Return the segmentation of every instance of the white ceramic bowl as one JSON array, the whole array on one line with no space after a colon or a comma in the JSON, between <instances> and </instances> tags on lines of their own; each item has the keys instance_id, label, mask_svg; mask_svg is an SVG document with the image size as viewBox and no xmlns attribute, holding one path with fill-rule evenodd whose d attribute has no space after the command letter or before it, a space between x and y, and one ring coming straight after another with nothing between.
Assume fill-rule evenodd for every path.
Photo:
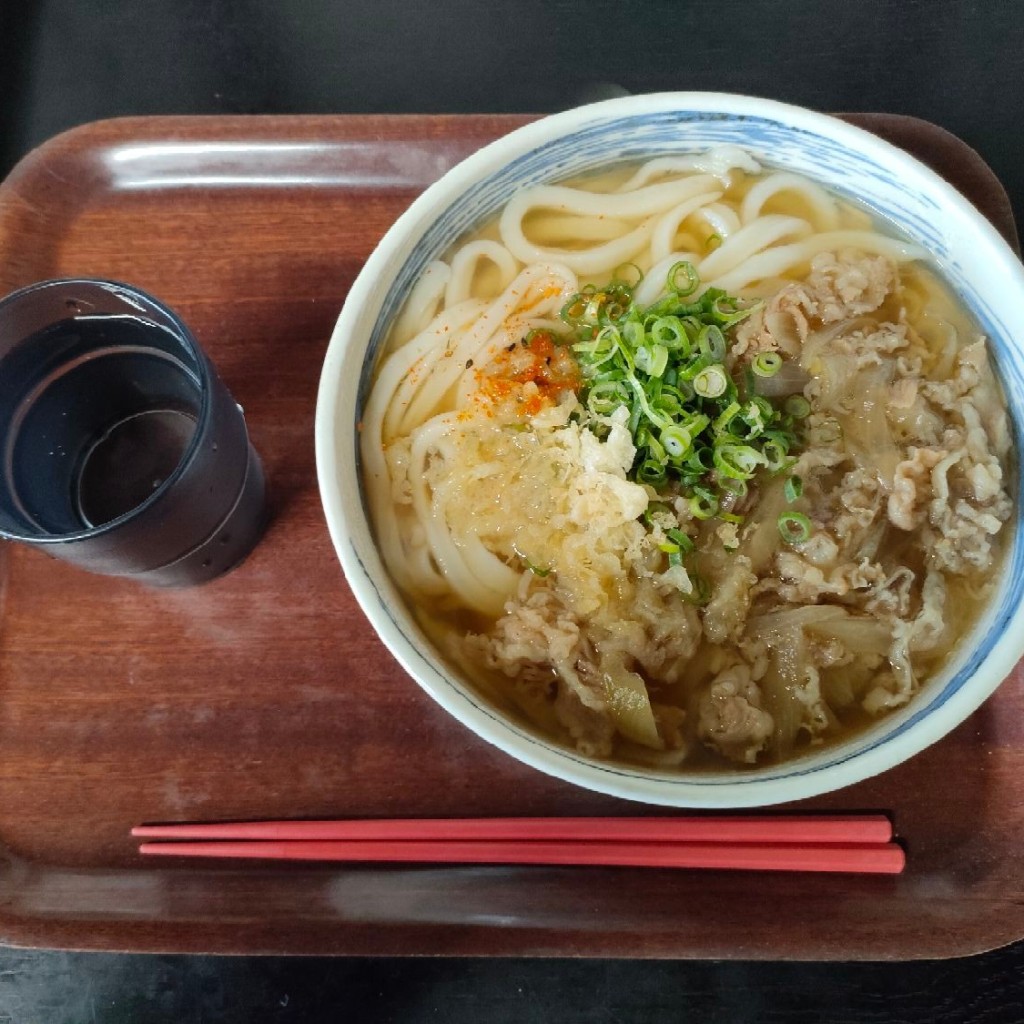
<instances>
[{"instance_id":1,"label":"white ceramic bowl","mask_svg":"<svg viewBox=\"0 0 1024 1024\"><path fill-rule=\"evenodd\" d=\"M896 765L939 739L975 710L1005 678L1024 651L1024 545L1016 529L1001 584L991 606L950 665L903 708L854 739L783 765L717 774L670 774L592 761L535 735L491 708L439 658L405 606L376 549L361 494L356 427L376 353L409 288L426 265L474 226L497 212L518 188L563 179L616 163L735 142L765 165L799 171L875 210L897 232L925 245L989 339L1010 404L1017 437L1024 417L1024 269L995 229L960 195L927 167L871 134L824 115L766 100L722 94L680 93L628 97L590 105L545 118L496 141L456 166L421 196L386 234L352 287L330 343L321 378L316 419L317 466L323 504L332 539L353 592L379 635L404 668L439 704L477 734L528 765L580 786L630 799L673 806L715 808L756 806L803 798L849 785Z\"/></svg>"}]
</instances>

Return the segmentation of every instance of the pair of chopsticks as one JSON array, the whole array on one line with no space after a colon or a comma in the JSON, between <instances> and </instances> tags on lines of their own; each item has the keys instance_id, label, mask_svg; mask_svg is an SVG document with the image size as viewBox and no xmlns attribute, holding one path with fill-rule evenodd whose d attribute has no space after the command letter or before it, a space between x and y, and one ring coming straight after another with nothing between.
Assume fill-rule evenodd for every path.
<instances>
[{"instance_id":1,"label":"pair of chopsticks","mask_svg":"<svg viewBox=\"0 0 1024 1024\"><path fill-rule=\"evenodd\" d=\"M230 823L145 825L132 828L132 836L148 840L139 846L142 855L307 861L572 865L890 874L902 872L906 854L893 840L892 824L884 814L855 815L674 817L670 818L519 818L344 820L334 821L263 821Z\"/></svg>"}]
</instances>

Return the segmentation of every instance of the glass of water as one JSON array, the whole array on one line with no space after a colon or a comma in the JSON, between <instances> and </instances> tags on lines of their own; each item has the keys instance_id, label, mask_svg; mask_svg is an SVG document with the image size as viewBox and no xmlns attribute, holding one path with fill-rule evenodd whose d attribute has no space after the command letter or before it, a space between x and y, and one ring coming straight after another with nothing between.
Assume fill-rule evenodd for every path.
<instances>
[{"instance_id":1,"label":"glass of water","mask_svg":"<svg viewBox=\"0 0 1024 1024\"><path fill-rule=\"evenodd\" d=\"M260 460L249 440L243 414L185 324L160 301L131 286L108 281L79 279L41 282L0 299L0 536L42 548L56 557L97 573L129 576L156 586L182 586L210 580L235 566L254 547L266 523L265 482Z\"/></svg>"}]
</instances>

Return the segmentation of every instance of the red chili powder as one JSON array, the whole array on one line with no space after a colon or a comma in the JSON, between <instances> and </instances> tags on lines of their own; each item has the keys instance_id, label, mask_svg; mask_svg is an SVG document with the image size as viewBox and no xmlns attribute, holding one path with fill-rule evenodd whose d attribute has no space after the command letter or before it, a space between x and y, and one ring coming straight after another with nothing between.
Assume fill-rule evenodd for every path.
<instances>
[{"instance_id":1,"label":"red chili powder","mask_svg":"<svg viewBox=\"0 0 1024 1024\"><path fill-rule=\"evenodd\" d=\"M567 347L556 345L552 335L545 331L534 331L520 342L505 349L491 363L486 371L476 371L478 390L474 397L478 406L488 415L494 415L498 407L512 400L515 404L515 412L528 417L553 404L567 391L578 392L582 383L578 364ZM536 387L523 391L526 384L532 384Z\"/></svg>"}]
</instances>

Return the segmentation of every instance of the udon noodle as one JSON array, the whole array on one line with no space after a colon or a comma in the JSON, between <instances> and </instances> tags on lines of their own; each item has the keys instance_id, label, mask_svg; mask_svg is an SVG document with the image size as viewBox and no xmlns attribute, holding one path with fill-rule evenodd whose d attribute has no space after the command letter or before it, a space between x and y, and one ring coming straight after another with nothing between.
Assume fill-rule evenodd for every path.
<instances>
[{"instance_id":1,"label":"udon noodle","mask_svg":"<svg viewBox=\"0 0 1024 1024\"><path fill-rule=\"evenodd\" d=\"M494 704L585 755L672 767L747 765L782 760L836 739L909 702L976 618L990 592L1012 508L1005 465L1010 439L1005 406L980 337L912 243L884 234L866 213L795 173L763 169L744 150L723 146L699 155L664 157L583 181L524 189L493 220L423 272L394 324L362 416L361 451L368 504L386 566L441 649Z\"/></svg>"}]
</instances>

